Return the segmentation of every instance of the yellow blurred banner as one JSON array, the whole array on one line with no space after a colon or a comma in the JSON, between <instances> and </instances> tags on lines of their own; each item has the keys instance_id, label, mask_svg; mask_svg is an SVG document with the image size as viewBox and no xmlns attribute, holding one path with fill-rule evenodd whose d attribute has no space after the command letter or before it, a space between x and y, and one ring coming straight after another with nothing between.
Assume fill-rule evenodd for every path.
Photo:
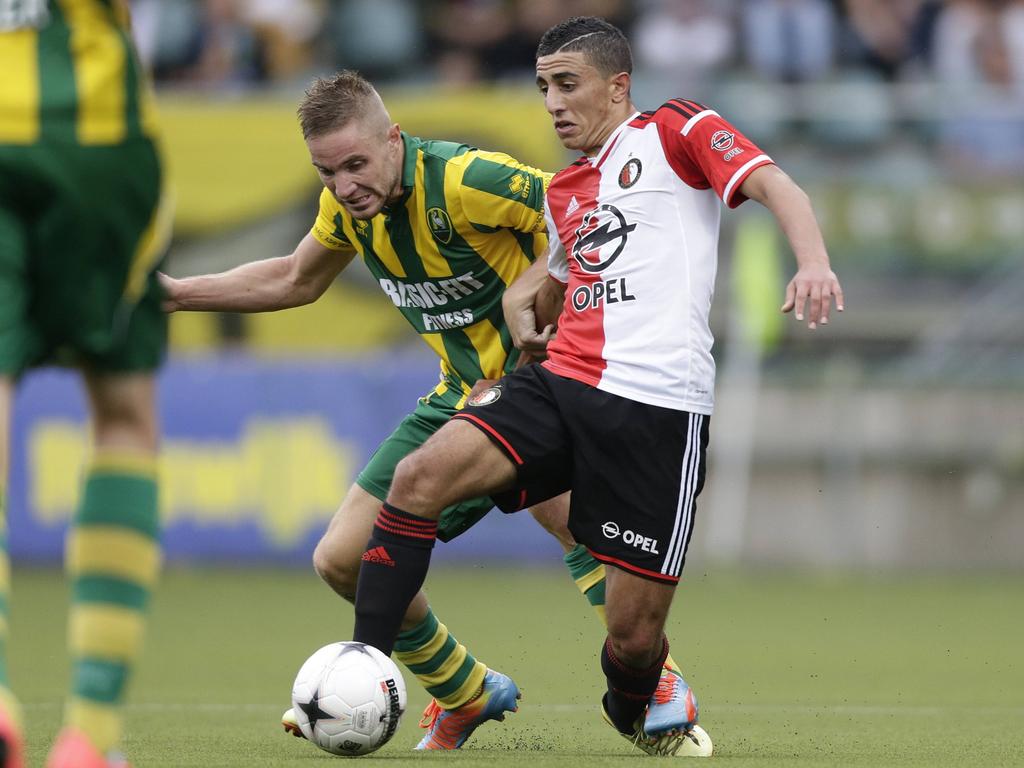
<instances>
[{"instance_id":1,"label":"yellow blurred banner","mask_svg":"<svg viewBox=\"0 0 1024 768\"><path fill-rule=\"evenodd\" d=\"M166 155L177 197L176 234L190 236L227 231L272 214L315 194L320 185L309 159L295 115L300 96L256 95L239 98L160 92L159 101ZM555 138L540 97L531 89L480 89L447 91L433 88L395 91L382 94L394 118L407 132L427 138L461 141L488 149L507 152L520 160L553 171L565 164L565 156Z\"/></svg>"}]
</instances>

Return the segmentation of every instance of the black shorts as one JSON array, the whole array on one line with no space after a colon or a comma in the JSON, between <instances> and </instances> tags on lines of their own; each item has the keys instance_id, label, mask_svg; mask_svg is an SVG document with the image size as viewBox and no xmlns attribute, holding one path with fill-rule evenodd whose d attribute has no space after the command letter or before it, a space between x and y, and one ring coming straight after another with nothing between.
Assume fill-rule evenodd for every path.
<instances>
[{"instance_id":1,"label":"black shorts","mask_svg":"<svg viewBox=\"0 0 1024 768\"><path fill-rule=\"evenodd\" d=\"M679 580L693 528L696 500L704 484L710 416L639 403L554 374L537 364L519 369L473 399L453 418L467 420L483 431L518 466L516 488L492 497L501 509L509 513L572 489L569 528L576 540L585 545L597 559L649 579L671 583Z\"/></svg>"}]
</instances>

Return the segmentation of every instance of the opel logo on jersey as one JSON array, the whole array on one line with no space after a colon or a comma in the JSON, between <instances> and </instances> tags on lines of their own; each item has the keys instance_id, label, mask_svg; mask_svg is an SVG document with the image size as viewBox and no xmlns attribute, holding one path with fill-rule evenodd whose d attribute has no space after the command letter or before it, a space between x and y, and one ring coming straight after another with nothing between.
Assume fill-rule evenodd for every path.
<instances>
[{"instance_id":1,"label":"opel logo on jersey","mask_svg":"<svg viewBox=\"0 0 1024 768\"><path fill-rule=\"evenodd\" d=\"M602 526L602 532L606 538L613 539L619 536L620 530L618 524L612 521L607 521Z\"/></svg>"},{"instance_id":2,"label":"opel logo on jersey","mask_svg":"<svg viewBox=\"0 0 1024 768\"><path fill-rule=\"evenodd\" d=\"M434 237L443 244L447 244L451 241L453 233L453 229L451 221L447 213L443 208L433 207L427 210L426 214L428 225Z\"/></svg>"},{"instance_id":3,"label":"opel logo on jersey","mask_svg":"<svg viewBox=\"0 0 1024 768\"><path fill-rule=\"evenodd\" d=\"M642 165L639 159L635 158L630 158L624 165L620 171L618 178L619 186L624 189L632 187L638 180L641 174L642 169Z\"/></svg>"},{"instance_id":4,"label":"opel logo on jersey","mask_svg":"<svg viewBox=\"0 0 1024 768\"><path fill-rule=\"evenodd\" d=\"M725 130L719 130L712 135L710 144L713 149L722 152L729 150L733 145L735 137L732 132Z\"/></svg>"},{"instance_id":5,"label":"opel logo on jersey","mask_svg":"<svg viewBox=\"0 0 1024 768\"><path fill-rule=\"evenodd\" d=\"M575 231L575 240L571 253L583 271L592 274L599 273L611 264L621 253L626 243L629 233L636 228L637 224L627 224L623 215L616 207L609 204L603 204L584 215L581 225Z\"/></svg>"}]
</instances>

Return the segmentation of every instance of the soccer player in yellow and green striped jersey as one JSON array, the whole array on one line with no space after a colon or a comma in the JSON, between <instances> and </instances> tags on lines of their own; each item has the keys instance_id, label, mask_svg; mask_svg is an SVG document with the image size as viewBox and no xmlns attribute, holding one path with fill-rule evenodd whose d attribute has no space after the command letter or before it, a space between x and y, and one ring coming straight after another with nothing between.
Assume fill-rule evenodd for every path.
<instances>
[{"instance_id":1,"label":"soccer player in yellow and green striped jersey","mask_svg":"<svg viewBox=\"0 0 1024 768\"><path fill-rule=\"evenodd\" d=\"M126 765L115 751L122 731L122 701L141 644L147 603L159 566L156 471L157 431L153 374L163 358L167 331L155 269L169 239L169 217L157 147L151 96L127 31L127 3L119 0L0 0L0 511L9 464L11 401L17 379L26 369L53 361L80 367L88 391L93 438L92 455L67 545L67 567L73 586L68 632L72 661L72 682L63 728L47 762L48 768L100 768ZM23 762L16 704L9 688L4 651L7 629L8 561L5 536L0 532L0 767L19 768Z\"/></svg>"},{"instance_id":2,"label":"soccer player in yellow and green striped jersey","mask_svg":"<svg viewBox=\"0 0 1024 768\"><path fill-rule=\"evenodd\" d=\"M224 273L177 280L164 276L168 310L269 311L308 303L320 297L334 279L358 254L404 318L441 359L441 382L425 396L376 451L351 488L314 553L315 568L335 591L352 602L356 593L361 558L372 557L385 564L391 556L385 547L363 554L399 461L418 447L464 405L476 383L498 378L516 366L518 356L502 315L501 299L505 288L546 250L543 198L550 175L501 153L483 151L454 142L421 140L399 131L373 87L355 72L344 72L312 85L299 109L300 124L314 165L324 185L318 215L311 230L291 255L249 263ZM432 613L422 592L413 595L393 651L434 697L423 724L428 730L420 749L459 748L477 725L514 707L518 690L510 679L479 662ZM583 548L576 545L566 527L569 501L563 496L535 506L533 515L561 542L572 577L603 619L604 570ZM494 506L487 497L451 507L441 518L437 536L445 542L469 528Z\"/></svg>"}]
</instances>

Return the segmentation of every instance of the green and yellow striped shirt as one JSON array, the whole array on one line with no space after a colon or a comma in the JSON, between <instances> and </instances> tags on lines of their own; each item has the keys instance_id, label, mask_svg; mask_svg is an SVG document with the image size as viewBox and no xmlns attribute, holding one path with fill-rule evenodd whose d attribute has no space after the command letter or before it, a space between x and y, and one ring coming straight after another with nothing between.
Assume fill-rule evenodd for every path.
<instances>
[{"instance_id":1,"label":"green and yellow striped shirt","mask_svg":"<svg viewBox=\"0 0 1024 768\"><path fill-rule=\"evenodd\" d=\"M115 145L134 138L155 136L155 111L151 94L129 36L127 0L0 0L0 144L28 145L44 142L62 142L86 145Z\"/></svg>"},{"instance_id":2,"label":"green and yellow striped shirt","mask_svg":"<svg viewBox=\"0 0 1024 768\"><path fill-rule=\"evenodd\" d=\"M483 151L453 142L422 140L402 133L405 153L402 180L405 196L368 221L354 220L326 187L321 194L319 214L311 233L325 247L340 250L354 248L404 317L441 358L442 381L438 392L451 385L466 392L478 378L497 378L511 369L517 357L502 314L501 299L504 289L544 252L547 242L543 212L544 195L551 176L501 153Z\"/></svg>"}]
</instances>

